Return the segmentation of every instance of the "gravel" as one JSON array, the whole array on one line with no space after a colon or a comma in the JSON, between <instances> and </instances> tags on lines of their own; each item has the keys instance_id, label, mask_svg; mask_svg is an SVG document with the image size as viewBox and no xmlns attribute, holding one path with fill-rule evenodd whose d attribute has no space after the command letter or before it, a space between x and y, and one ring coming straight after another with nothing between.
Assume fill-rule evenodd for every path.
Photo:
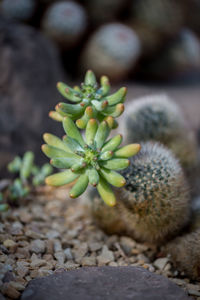
<instances>
[{"instance_id":1,"label":"gravel","mask_svg":"<svg viewBox=\"0 0 200 300\"><path fill-rule=\"evenodd\" d=\"M138 243L132 239L126 236L107 235L95 225L94 221L90 217L81 200L77 199L73 200L66 197L68 192L66 187L55 189L48 187L44 187L39 189L28 201L23 200L20 207L14 207L0 216L0 291L4 296L10 299L18 299L27 284L33 278L46 276L62 270L70 270L86 266L141 266L150 271L167 277L179 286L188 292L195 300L200 300L200 282L192 282L182 273L180 274L173 266L169 257L160 257L159 250L152 246Z\"/></svg>"}]
</instances>

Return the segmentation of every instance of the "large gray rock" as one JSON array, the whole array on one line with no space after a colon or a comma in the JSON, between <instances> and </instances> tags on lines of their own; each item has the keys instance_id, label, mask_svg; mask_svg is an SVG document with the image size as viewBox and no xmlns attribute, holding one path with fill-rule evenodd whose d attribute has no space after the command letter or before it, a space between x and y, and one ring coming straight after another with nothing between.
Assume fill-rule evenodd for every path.
<instances>
[{"instance_id":1,"label":"large gray rock","mask_svg":"<svg viewBox=\"0 0 200 300\"><path fill-rule=\"evenodd\" d=\"M22 295L21 300L69 300L124 300L128 299L141 300L185 300L190 299L185 293L184 291L166 278L162 276L154 274L140 267L87 267L66 272L66 271L45 277L32 280L28 285Z\"/></svg>"},{"instance_id":2,"label":"large gray rock","mask_svg":"<svg viewBox=\"0 0 200 300\"><path fill-rule=\"evenodd\" d=\"M58 53L54 45L41 34L33 28L6 20L1 17L0 20L0 110L0 133L1 137L0 144L0 170L15 154L23 154L24 151L29 150L36 151L37 157L41 154L40 145L42 141L41 136L44 131L56 131L55 127L60 129L60 125L49 119L48 114L49 110L54 108L55 104L57 104L59 95L56 89L56 85L57 81L63 80L63 72L61 67Z\"/></svg>"}]
</instances>

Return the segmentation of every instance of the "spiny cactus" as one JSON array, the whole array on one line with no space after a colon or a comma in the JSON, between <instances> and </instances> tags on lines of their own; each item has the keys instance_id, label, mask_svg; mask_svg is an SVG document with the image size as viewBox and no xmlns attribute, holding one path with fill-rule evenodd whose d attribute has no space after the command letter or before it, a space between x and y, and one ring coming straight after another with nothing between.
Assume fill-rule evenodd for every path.
<instances>
[{"instance_id":1,"label":"spiny cactus","mask_svg":"<svg viewBox=\"0 0 200 300\"><path fill-rule=\"evenodd\" d=\"M200 278L200 228L198 229L197 229L192 232L188 233L176 238L169 243L162 247L163 254L169 254L174 264L177 268L179 270L183 272L192 279L195 280L199 280Z\"/></svg>"},{"instance_id":2,"label":"spiny cactus","mask_svg":"<svg viewBox=\"0 0 200 300\"><path fill-rule=\"evenodd\" d=\"M68 170L46 177L46 183L55 186L60 186L77 180L70 191L70 197L75 198L81 195L86 189L89 183L97 188L97 189L104 202L111 206L115 205L115 197L109 185L110 184L117 187L122 187L125 183L124 177L114 170L121 170L125 168L129 165L129 161L127 158L137 153L140 149L140 144L133 144L119 148L118 148L122 140L122 136L119 134L107 141L110 130L108 123L103 120L98 126L98 122L94 119L90 119L87 124L85 134L85 141L83 138L77 127L71 119L66 116L63 121L63 126L67 136L63 136L63 141L57 137L51 134L44 134L44 139L47 144L42 146L42 150L51 160L51 164L55 167Z\"/></svg>"},{"instance_id":3,"label":"spiny cactus","mask_svg":"<svg viewBox=\"0 0 200 300\"><path fill-rule=\"evenodd\" d=\"M126 180L126 185L117 191L117 203L115 207L107 209L100 199L96 197L91 205L92 212L100 226L109 232L116 232L116 224L121 223L118 229L120 234L124 232L141 241L153 242L159 244L164 241L180 232L188 223L190 215L190 199L187 184L182 170L177 160L169 150L160 144L148 142L141 145L141 149L140 153L131 159L131 163L129 167L121 173Z\"/></svg>"},{"instance_id":4,"label":"spiny cactus","mask_svg":"<svg viewBox=\"0 0 200 300\"><path fill-rule=\"evenodd\" d=\"M66 48L69 48L77 43L80 38L85 31L87 26L87 19L86 14L84 8L80 5L72 1L60 1L51 5L47 10L43 19L42 26L46 34L62 46Z\"/></svg>"},{"instance_id":5,"label":"spiny cactus","mask_svg":"<svg viewBox=\"0 0 200 300\"><path fill-rule=\"evenodd\" d=\"M100 27L92 36L88 42L83 53L82 58L82 65L86 68L92 68L99 77L102 73L107 75L114 80L119 80L126 76L132 68L136 62L140 54L140 42L137 36L134 31L130 28L122 24L118 23L111 23Z\"/></svg>"},{"instance_id":6,"label":"spiny cactus","mask_svg":"<svg viewBox=\"0 0 200 300\"><path fill-rule=\"evenodd\" d=\"M65 116L67 116L76 121L77 126L82 129L86 128L87 123L91 118L95 118L100 121L105 120L108 122L110 128L117 127L117 122L113 119L119 116L123 113L124 109L123 101L124 102L127 90L125 87L120 88L118 91L111 95L109 95L110 85L108 77L102 76L100 80L102 86L98 87L94 73L90 70L86 72L84 83L81 84L81 87L77 87L71 88L67 85L61 82L57 83L57 88L62 95L74 104L63 103L59 103L56 107L56 111L51 111L49 115L54 119L58 121L62 121Z\"/></svg>"},{"instance_id":7,"label":"spiny cactus","mask_svg":"<svg viewBox=\"0 0 200 300\"><path fill-rule=\"evenodd\" d=\"M33 15L35 10L36 2L35 0L19 0L15 1L11 0L2 0L1 7L0 5L3 14L8 17L13 19L25 21L30 19Z\"/></svg>"},{"instance_id":8,"label":"spiny cactus","mask_svg":"<svg viewBox=\"0 0 200 300\"><path fill-rule=\"evenodd\" d=\"M177 105L166 95L153 95L140 98L133 102L128 106L125 114L124 129L126 133L127 141L131 142L131 140L138 142L152 140L158 141L169 147L175 155L179 158L182 165L187 168L191 167L196 163L197 155L197 147L195 138L192 132L187 128L187 124L182 113Z\"/></svg>"}]
</instances>

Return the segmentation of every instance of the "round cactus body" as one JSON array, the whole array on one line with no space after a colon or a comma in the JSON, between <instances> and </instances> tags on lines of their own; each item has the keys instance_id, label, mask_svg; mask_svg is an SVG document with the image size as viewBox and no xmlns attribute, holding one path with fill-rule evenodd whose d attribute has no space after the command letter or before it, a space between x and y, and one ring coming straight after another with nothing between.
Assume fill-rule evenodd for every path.
<instances>
[{"instance_id":1,"label":"round cactus body","mask_svg":"<svg viewBox=\"0 0 200 300\"><path fill-rule=\"evenodd\" d=\"M192 132L188 128L183 115L178 106L167 96L162 94L160 95L155 95L142 97L131 103L127 108L125 114L124 123L123 125L126 137L128 141L134 140L135 141L145 141L154 140L160 142L170 148L175 155L179 158L182 165L187 168L192 167L196 163L197 155L197 150L196 141Z\"/></svg>"},{"instance_id":2,"label":"round cactus body","mask_svg":"<svg viewBox=\"0 0 200 300\"><path fill-rule=\"evenodd\" d=\"M102 26L93 34L85 48L82 58L82 63L85 69L89 69L87 68L93 69L95 73L99 76L102 74L108 75L111 79L115 80L119 80L123 78L129 72L136 62L140 54L140 42L137 36L132 29L122 24L118 23L113 23L106 25Z\"/></svg>"},{"instance_id":3,"label":"round cactus body","mask_svg":"<svg viewBox=\"0 0 200 300\"><path fill-rule=\"evenodd\" d=\"M195 280L199 280L200 278L200 228L199 228L190 233L188 233L179 237L173 240L164 247L163 248L163 252L166 254L170 254L172 260L174 264L177 268L178 270L183 272L192 279Z\"/></svg>"},{"instance_id":4,"label":"round cactus body","mask_svg":"<svg viewBox=\"0 0 200 300\"><path fill-rule=\"evenodd\" d=\"M116 233L116 228L115 224L119 224L118 229L118 234L125 232L134 238L143 241L157 243L158 244L179 233L188 222L190 215L190 199L187 184L182 169L177 160L169 150L160 144L148 142L142 144L140 153L133 158L129 167L121 173L126 180L126 185L117 192L117 203L115 207L107 209L100 199L96 196L91 206L92 213L100 226L108 232L112 232Z\"/></svg>"},{"instance_id":5,"label":"round cactus body","mask_svg":"<svg viewBox=\"0 0 200 300\"><path fill-rule=\"evenodd\" d=\"M53 4L48 8L44 17L42 25L45 32L50 37L63 47L68 48L75 45L85 31L87 26L87 20L85 11L82 6L74 2L70 1L60 1Z\"/></svg>"},{"instance_id":6,"label":"round cactus body","mask_svg":"<svg viewBox=\"0 0 200 300\"><path fill-rule=\"evenodd\" d=\"M3 0L1 4L1 10L4 15L10 18L18 20L25 21L29 20L33 15L35 10L36 2L35 0L14 0L16 1L10 0Z\"/></svg>"}]
</instances>

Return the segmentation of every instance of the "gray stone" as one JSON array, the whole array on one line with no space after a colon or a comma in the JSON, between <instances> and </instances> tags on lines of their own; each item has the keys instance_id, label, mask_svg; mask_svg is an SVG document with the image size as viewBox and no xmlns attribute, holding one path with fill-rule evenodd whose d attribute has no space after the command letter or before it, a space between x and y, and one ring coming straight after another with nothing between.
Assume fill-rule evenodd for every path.
<instances>
[{"instance_id":1,"label":"gray stone","mask_svg":"<svg viewBox=\"0 0 200 300\"><path fill-rule=\"evenodd\" d=\"M30 245L30 250L31 252L39 254L40 253L44 253L45 251L45 242L42 240L38 239L33 241L32 241Z\"/></svg>"},{"instance_id":2,"label":"gray stone","mask_svg":"<svg viewBox=\"0 0 200 300\"><path fill-rule=\"evenodd\" d=\"M82 299L87 300L128 300L132 299L137 300L187 300L192 299L187 296L183 290L163 276L157 275L146 270L140 267L110 267L87 267L70 271L65 271L54 274L47 277L34 279L28 285L22 295L21 300L66 300L78 300Z\"/></svg>"}]
</instances>

